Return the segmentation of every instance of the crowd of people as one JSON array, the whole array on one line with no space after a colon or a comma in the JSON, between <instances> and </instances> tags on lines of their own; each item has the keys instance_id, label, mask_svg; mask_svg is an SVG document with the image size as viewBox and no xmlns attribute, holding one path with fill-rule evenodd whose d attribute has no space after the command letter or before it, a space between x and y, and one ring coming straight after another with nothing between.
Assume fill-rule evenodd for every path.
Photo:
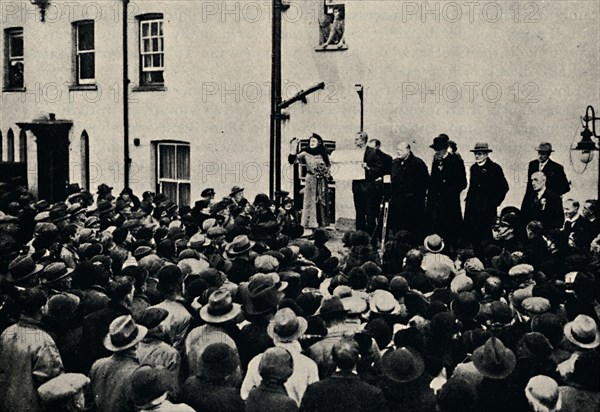
<instances>
[{"instance_id":1,"label":"crowd of people","mask_svg":"<svg viewBox=\"0 0 600 412\"><path fill-rule=\"evenodd\" d=\"M115 196L105 183L93 194L72 183L66 200L52 204L35 198L17 178L0 185L0 411L296 411L471 411L600 412L600 281L600 230L596 199L584 202L564 199L564 218L552 220L555 205L541 201L550 176L533 170L532 190L540 210L509 207L497 214L475 247L460 249L452 245L447 233L427 233L425 220L407 219L413 231L398 226L381 256L366 230L344 232L341 247L331 247L329 230L317 227L308 238L301 223L324 220L323 210L300 216L287 192L278 192L274 199L259 193L251 203L244 197L244 188L236 186L220 201L208 187L193 207L179 207L162 193L144 192L140 200L128 187ZM320 166L329 162L317 143L304 154L295 153L289 161L321 156ZM404 144L404 160L394 166L395 177L407 163L422 168ZM469 191L469 198L497 206L504 194L487 200ZM318 174L308 187L316 196L321 190ZM489 147L481 145L478 152L488 154ZM436 147L448 144L442 137Z\"/></svg>"}]
</instances>

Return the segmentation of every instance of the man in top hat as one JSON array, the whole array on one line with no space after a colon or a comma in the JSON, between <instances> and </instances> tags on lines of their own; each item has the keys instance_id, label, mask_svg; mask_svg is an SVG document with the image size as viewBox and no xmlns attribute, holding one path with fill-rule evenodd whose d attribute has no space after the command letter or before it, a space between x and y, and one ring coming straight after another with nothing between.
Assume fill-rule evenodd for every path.
<instances>
[{"instance_id":1,"label":"man in top hat","mask_svg":"<svg viewBox=\"0 0 600 412\"><path fill-rule=\"evenodd\" d=\"M448 135L443 134L433 139L433 144L429 146L435 151L431 172L427 202L427 213L431 222L430 233L438 233L446 242L450 250L455 247L459 239L463 223L460 200L460 195L467 185L464 163L459 157L448 155Z\"/></svg>"},{"instance_id":2,"label":"man in top hat","mask_svg":"<svg viewBox=\"0 0 600 412\"><path fill-rule=\"evenodd\" d=\"M63 370L62 360L53 338L47 333L42 325L43 309L47 302L47 295L39 288L24 290L20 297L22 309L19 321L5 330L0 337L0 411L22 412L42 410L42 403L37 391L40 385L60 374Z\"/></svg>"},{"instance_id":3,"label":"man in top hat","mask_svg":"<svg viewBox=\"0 0 600 412\"><path fill-rule=\"evenodd\" d=\"M504 199L509 188L501 166L491 160L488 154L492 152L487 143L476 143L474 148L470 151L474 153L475 162L470 168L470 175L469 188L467 193L464 220L467 237L476 249L482 241L492 237L491 229L497 214L497 209Z\"/></svg>"},{"instance_id":4,"label":"man in top hat","mask_svg":"<svg viewBox=\"0 0 600 412\"><path fill-rule=\"evenodd\" d=\"M535 220L541 222L545 230L558 229L562 228L564 221L564 212L561 199L557 194L548 189L547 184L547 176L542 172L536 172L531 175L531 182L532 190L526 193L521 206L521 212L525 222L528 223Z\"/></svg>"},{"instance_id":5,"label":"man in top hat","mask_svg":"<svg viewBox=\"0 0 600 412\"><path fill-rule=\"evenodd\" d=\"M297 316L290 308L283 308L278 311L270 322L268 327L267 332L272 339L276 347L281 347L287 349L292 356L294 363L293 372L284 385L289 396L299 405L308 385L318 381L319 379L317 366L315 362L301 353L302 349L298 340L306 331L308 325L305 319ZM259 367L263 354L259 354L250 361L246 375L242 385L241 392L242 399L247 399L250 392L253 387L258 387L262 381L259 371Z\"/></svg>"},{"instance_id":6,"label":"man in top hat","mask_svg":"<svg viewBox=\"0 0 600 412\"><path fill-rule=\"evenodd\" d=\"M237 329L236 325L240 319L241 309L239 304L234 303L230 292L224 288L220 288L212 293L209 298L207 304L200 309L200 317L206 324L193 329L188 335L185 341L185 354L189 370L189 375L197 375L201 373L201 364L200 360L204 352L210 344L217 343L224 343L234 350L239 364L239 355L236 341L234 339L238 337L233 335ZM235 379L241 380L241 373L238 368Z\"/></svg>"},{"instance_id":7,"label":"man in top hat","mask_svg":"<svg viewBox=\"0 0 600 412\"><path fill-rule=\"evenodd\" d=\"M397 157L393 160L391 168L391 194L390 223L391 229L395 232L402 230L407 230L412 234L415 241L420 241L423 235L422 231L423 223L425 219L425 206L427 187L429 177L429 173L425 164L421 159L415 156L412 152L410 144L403 141L398 144L397 149Z\"/></svg>"},{"instance_id":8,"label":"man in top hat","mask_svg":"<svg viewBox=\"0 0 600 412\"><path fill-rule=\"evenodd\" d=\"M89 376L91 380L91 388L96 407L98 411L124 412L134 410L132 394L130 389L132 375L139 366L136 349L147 333L147 328L137 325L130 314L117 317L110 325L108 332L103 341L104 347L113 354L109 357L100 359L93 364Z\"/></svg>"},{"instance_id":9,"label":"man in top hat","mask_svg":"<svg viewBox=\"0 0 600 412\"><path fill-rule=\"evenodd\" d=\"M531 161L528 166L527 183L527 192L533 191L533 188L531 180L532 176L535 172L543 172L546 176L548 189L558 195L559 197L570 191L570 184L565 174L563 166L549 158L554 151L551 144L547 142L541 142L536 149L539 158Z\"/></svg>"}]
</instances>

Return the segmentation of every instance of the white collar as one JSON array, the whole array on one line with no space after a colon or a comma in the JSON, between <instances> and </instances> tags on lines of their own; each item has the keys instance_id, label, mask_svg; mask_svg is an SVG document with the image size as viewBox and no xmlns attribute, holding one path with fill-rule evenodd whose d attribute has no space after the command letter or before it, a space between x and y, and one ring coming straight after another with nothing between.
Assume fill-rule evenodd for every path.
<instances>
[{"instance_id":1,"label":"white collar","mask_svg":"<svg viewBox=\"0 0 600 412\"><path fill-rule=\"evenodd\" d=\"M477 162L476 162L480 167L484 166L487 162L489 158L487 156L483 161Z\"/></svg>"},{"instance_id":2,"label":"white collar","mask_svg":"<svg viewBox=\"0 0 600 412\"><path fill-rule=\"evenodd\" d=\"M546 189L545 187L544 189L543 189L538 192L537 193L537 198L540 199L542 198L545 193Z\"/></svg>"}]
</instances>

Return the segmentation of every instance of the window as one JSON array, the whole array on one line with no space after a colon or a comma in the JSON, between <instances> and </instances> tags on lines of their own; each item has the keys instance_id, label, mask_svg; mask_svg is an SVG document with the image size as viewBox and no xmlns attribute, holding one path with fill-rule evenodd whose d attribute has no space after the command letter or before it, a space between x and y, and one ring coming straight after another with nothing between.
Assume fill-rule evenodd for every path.
<instances>
[{"instance_id":1,"label":"window","mask_svg":"<svg viewBox=\"0 0 600 412\"><path fill-rule=\"evenodd\" d=\"M75 22L73 25L74 31L75 53L75 64L76 82L78 85L89 84L93 84L95 81L95 46L94 25L94 21L87 20L85 21Z\"/></svg>"},{"instance_id":2,"label":"window","mask_svg":"<svg viewBox=\"0 0 600 412\"><path fill-rule=\"evenodd\" d=\"M23 35L23 28L13 28L5 30L5 65L6 69L5 76L5 88L10 89L20 89L24 88L24 58Z\"/></svg>"},{"instance_id":3,"label":"window","mask_svg":"<svg viewBox=\"0 0 600 412\"><path fill-rule=\"evenodd\" d=\"M140 85L164 85L164 79L163 74L164 70L164 54L163 31L163 19L162 15L147 15L140 19Z\"/></svg>"},{"instance_id":4,"label":"window","mask_svg":"<svg viewBox=\"0 0 600 412\"><path fill-rule=\"evenodd\" d=\"M347 50L346 40L345 39L345 5L331 0L326 0L321 18L319 20L319 45L316 50L322 51Z\"/></svg>"},{"instance_id":5,"label":"window","mask_svg":"<svg viewBox=\"0 0 600 412\"><path fill-rule=\"evenodd\" d=\"M86 130L84 130L81 135L80 142L81 169L81 183L84 190L89 190L89 137Z\"/></svg>"},{"instance_id":6,"label":"window","mask_svg":"<svg viewBox=\"0 0 600 412\"><path fill-rule=\"evenodd\" d=\"M14 139L14 134L11 128L8 132L7 135L7 161L10 162L14 162L15 160Z\"/></svg>"},{"instance_id":7,"label":"window","mask_svg":"<svg viewBox=\"0 0 600 412\"><path fill-rule=\"evenodd\" d=\"M27 136L25 130L21 129L19 136L19 161L23 163L26 163L27 159Z\"/></svg>"},{"instance_id":8,"label":"window","mask_svg":"<svg viewBox=\"0 0 600 412\"><path fill-rule=\"evenodd\" d=\"M0 130L0 162L2 162L3 154L3 142L2 133Z\"/></svg>"},{"instance_id":9,"label":"window","mask_svg":"<svg viewBox=\"0 0 600 412\"><path fill-rule=\"evenodd\" d=\"M158 190L166 196L170 200L176 203L180 206L189 206L191 198L190 163L190 146L186 143L158 143L157 147L158 151L158 163L157 168L158 180Z\"/></svg>"}]
</instances>

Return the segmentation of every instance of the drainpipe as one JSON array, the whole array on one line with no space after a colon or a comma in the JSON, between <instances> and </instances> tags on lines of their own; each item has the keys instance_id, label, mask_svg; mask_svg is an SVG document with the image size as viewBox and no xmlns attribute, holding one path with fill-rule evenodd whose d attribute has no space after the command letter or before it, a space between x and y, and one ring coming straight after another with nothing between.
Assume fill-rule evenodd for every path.
<instances>
[{"instance_id":1,"label":"drainpipe","mask_svg":"<svg viewBox=\"0 0 600 412\"><path fill-rule=\"evenodd\" d=\"M124 187L129 187L129 173L131 161L129 151L129 111L128 92L129 88L128 67L128 26L127 22L128 16L127 10L128 8L129 0L123 0L122 15L123 45L123 98L123 136L124 150L123 154L124 158Z\"/></svg>"}]
</instances>

